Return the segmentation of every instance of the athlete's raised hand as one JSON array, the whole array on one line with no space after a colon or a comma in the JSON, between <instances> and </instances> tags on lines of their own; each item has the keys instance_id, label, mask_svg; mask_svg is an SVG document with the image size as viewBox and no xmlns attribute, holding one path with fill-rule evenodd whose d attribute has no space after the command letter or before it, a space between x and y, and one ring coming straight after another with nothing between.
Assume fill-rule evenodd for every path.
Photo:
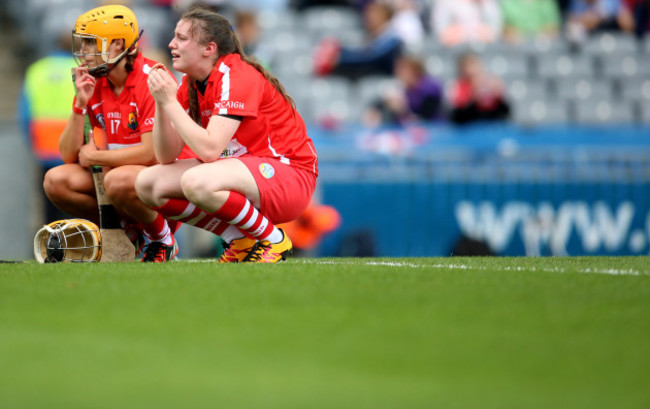
<instances>
[{"instance_id":1,"label":"athlete's raised hand","mask_svg":"<svg viewBox=\"0 0 650 409\"><path fill-rule=\"evenodd\" d=\"M80 109L85 109L92 96L93 95L96 83L96 79L88 73L88 67L83 66L75 68L76 105Z\"/></svg>"},{"instance_id":2,"label":"athlete's raised hand","mask_svg":"<svg viewBox=\"0 0 650 409\"><path fill-rule=\"evenodd\" d=\"M163 105L167 103L176 101L176 92L178 86L175 79L162 63L154 65L149 73L147 82L149 90L151 94L157 102Z\"/></svg>"}]
</instances>

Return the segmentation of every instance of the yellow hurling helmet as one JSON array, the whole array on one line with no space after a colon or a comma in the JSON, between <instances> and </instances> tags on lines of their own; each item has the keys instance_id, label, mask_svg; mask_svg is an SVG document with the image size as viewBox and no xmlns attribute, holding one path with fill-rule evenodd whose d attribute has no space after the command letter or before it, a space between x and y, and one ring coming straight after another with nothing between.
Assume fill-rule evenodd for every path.
<instances>
[{"instance_id":1,"label":"yellow hurling helmet","mask_svg":"<svg viewBox=\"0 0 650 409\"><path fill-rule=\"evenodd\" d=\"M101 258L101 237L99 229L97 225L85 219L67 219L53 222L42 227L37 233L34 240L34 252L36 260L40 263L57 262L98 262Z\"/></svg>"},{"instance_id":2,"label":"yellow hurling helmet","mask_svg":"<svg viewBox=\"0 0 650 409\"><path fill-rule=\"evenodd\" d=\"M141 33L138 32L138 24L135 14L127 7L120 5L108 5L95 8L79 16L72 31L73 41L73 53L78 64L82 64L86 55L100 55L105 63L116 64L125 55L133 50ZM124 53L109 62L108 46L116 39L124 39ZM88 45L93 43L93 47Z\"/></svg>"}]
</instances>

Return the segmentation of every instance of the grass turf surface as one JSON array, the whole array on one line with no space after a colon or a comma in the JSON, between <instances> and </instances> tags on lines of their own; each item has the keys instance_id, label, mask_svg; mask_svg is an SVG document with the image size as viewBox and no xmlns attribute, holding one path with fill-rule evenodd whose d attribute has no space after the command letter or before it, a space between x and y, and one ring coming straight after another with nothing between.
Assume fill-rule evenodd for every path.
<instances>
[{"instance_id":1,"label":"grass turf surface","mask_svg":"<svg viewBox=\"0 0 650 409\"><path fill-rule=\"evenodd\" d=\"M645 408L650 407L650 257L579 258L482 258L293 260L277 265L222 265L182 261L161 265L126 264L40 265L33 263L0 265L0 406L4 408L203 408L208 407L263 408Z\"/></svg>"}]
</instances>

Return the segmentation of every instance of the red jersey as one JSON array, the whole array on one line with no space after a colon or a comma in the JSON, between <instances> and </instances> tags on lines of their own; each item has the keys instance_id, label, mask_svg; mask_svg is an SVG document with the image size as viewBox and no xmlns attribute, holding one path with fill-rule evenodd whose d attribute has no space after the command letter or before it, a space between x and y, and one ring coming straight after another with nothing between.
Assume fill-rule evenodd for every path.
<instances>
[{"instance_id":1,"label":"red jersey","mask_svg":"<svg viewBox=\"0 0 650 409\"><path fill-rule=\"evenodd\" d=\"M152 131L154 122L155 102L148 89L147 82L148 74L151 68L156 62L145 58L139 53L134 61L133 70L129 73L123 90L119 96L115 95L106 76L97 80L94 93L88 104L88 114L93 127L102 127L105 131L109 150L122 148L141 144L141 134Z\"/></svg>"},{"instance_id":2,"label":"red jersey","mask_svg":"<svg viewBox=\"0 0 650 409\"><path fill-rule=\"evenodd\" d=\"M209 76L204 94L197 91L202 127L206 128L211 117L215 115L232 115L244 117L221 157L235 157L248 154L258 157L274 158L286 164L318 174L317 155L312 141L307 134L304 122L298 113L257 69L242 60L240 54L229 54L218 60ZM185 76L178 90L177 97L182 106L189 112L188 76ZM186 145L181 157L198 157Z\"/></svg>"}]
</instances>

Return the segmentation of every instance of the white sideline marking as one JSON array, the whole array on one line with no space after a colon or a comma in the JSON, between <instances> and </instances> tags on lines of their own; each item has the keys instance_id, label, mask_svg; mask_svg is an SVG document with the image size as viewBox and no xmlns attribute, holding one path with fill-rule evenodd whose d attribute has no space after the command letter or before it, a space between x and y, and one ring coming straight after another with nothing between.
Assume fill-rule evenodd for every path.
<instances>
[{"instance_id":1,"label":"white sideline marking","mask_svg":"<svg viewBox=\"0 0 650 409\"><path fill-rule=\"evenodd\" d=\"M487 270L487 268L482 266L471 266L464 264L418 264L406 262L368 261L353 262L349 261L323 260L296 260L304 264L358 265L381 266L401 267L416 268L430 268L437 269L466 270L470 269L477 270ZM624 275L630 275L634 276L645 275L650 275L650 271L641 271L630 269L625 270L613 269L607 269L588 268L575 270L576 272L586 274ZM508 266L502 269L508 271L536 271L562 273L566 273L567 269L555 267L538 268L533 266L529 267L515 266Z\"/></svg>"},{"instance_id":2,"label":"white sideline marking","mask_svg":"<svg viewBox=\"0 0 650 409\"><path fill-rule=\"evenodd\" d=\"M295 259L291 262L306 264L329 265L355 265L378 266L396 267L419 268L462 270L489 270L483 266L472 266L464 264L419 264L408 262L378 261L364 261L330 260L308 259ZM610 275L631 276L650 275L650 271L641 271L630 269L625 270L615 269L607 269L587 268L575 270L576 272L584 274L599 274ZM533 266L529 267L515 266L508 266L501 269L505 271L524 271L537 272L535 271L558 273L567 273L565 268L551 267L538 268ZM194 263L214 263L218 261L217 259L207 258L209 259L188 259L183 261Z\"/></svg>"}]
</instances>

